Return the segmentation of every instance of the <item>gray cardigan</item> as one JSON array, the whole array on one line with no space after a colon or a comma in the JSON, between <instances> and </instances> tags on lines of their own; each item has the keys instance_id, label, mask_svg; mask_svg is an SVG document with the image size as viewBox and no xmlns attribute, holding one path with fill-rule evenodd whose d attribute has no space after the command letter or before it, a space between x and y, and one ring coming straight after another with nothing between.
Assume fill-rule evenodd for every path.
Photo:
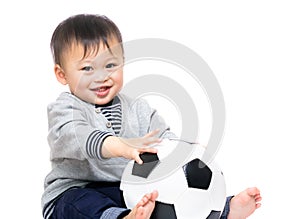
<instances>
[{"instance_id":1,"label":"gray cardigan","mask_svg":"<svg viewBox=\"0 0 300 219\"><path fill-rule=\"evenodd\" d=\"M128 160L121 157L117 158L103 159L100 155L101 145L95 144L91 153L91 148L87 148L87 141L90 134L98 130L102 132L114 133L113 129L106 125L108 121L93 104L88 103L81 100L72 94L65 92L60 95L56 101L48 105L48 121L49 127L48 141L50 148L50 158L52 166L52 170L46 177L44 186L45 190L42 199L42 208L47 207L49 203L69 188L76 186L83 186L92 181L120 181L124 169L127 164ZM169 137L174 136L169 130L163 119L158 115L156 111L149 106L146 101L141 99L135 100L121 94L118 95L120 100L122 109L122 126L119 136L125 138L133 138L143 136L153 129L160 129L159 137Z\"/></svg>"}]
</instances>

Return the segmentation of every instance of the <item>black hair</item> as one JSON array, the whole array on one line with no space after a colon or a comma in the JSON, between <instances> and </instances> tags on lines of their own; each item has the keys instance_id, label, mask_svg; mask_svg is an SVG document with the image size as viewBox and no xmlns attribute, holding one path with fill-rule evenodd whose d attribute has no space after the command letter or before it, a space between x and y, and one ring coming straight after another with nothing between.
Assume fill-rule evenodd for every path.
<instances>
[{"instance_id":1,"label":"black hair","mask_svg":"<svg viewBox=\"0 0 300 219\"><path fill-rule=\"evenodd\" d=\"M55 64L63 65L62 64L63 53L71 47L75 43L81 44L84 49L83 59L91 51L97 52L99 48L100 43L102 43L110 50L108 42L109 39L114 38L119 42L123 51L122 42L122 37L120 32L118 28L115 23L105 16L101 15L83 14L72 16L61 22L56 28L52 36L50 45L53 57Z\"/></svg>"}]
</instances>

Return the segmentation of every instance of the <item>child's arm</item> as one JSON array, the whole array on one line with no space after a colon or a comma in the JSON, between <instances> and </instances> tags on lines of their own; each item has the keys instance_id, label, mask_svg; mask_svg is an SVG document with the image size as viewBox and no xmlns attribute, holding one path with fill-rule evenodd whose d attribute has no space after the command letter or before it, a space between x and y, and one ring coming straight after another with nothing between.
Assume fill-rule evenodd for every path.
<instances>
[{"instance_id":1,"label":"child's arm","mask_svg":"<svg viewBox=\"0 0 300 219\"><path fill-rule=\"evenodd\" d=\"M130 139L121 138L114 136L108 136L104 141L101 148L101 153L102 157L106 158L119 157L123 157L129 159L135 160L137 163L142 164L143 161L141 159L139 155L144 152L157 153L157 149L150 146L153 144L158 143L161 141L159 138L155 137L159 131L160 130L155 130L151 132L140 138L128 138Z\"/></svg>"}]
</instances>

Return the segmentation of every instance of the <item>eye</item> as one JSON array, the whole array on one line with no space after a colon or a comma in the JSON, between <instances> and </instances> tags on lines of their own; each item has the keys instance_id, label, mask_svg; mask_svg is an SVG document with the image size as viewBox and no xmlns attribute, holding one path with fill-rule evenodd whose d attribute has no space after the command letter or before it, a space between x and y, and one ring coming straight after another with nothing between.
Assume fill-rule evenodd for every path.
<instances>
[{"instance_id":1,"label":"eye","mask_svg":"<svg viewBox=\"0 0 300 219\"><path fill-rule=\"evenodd\" d=\"M89 72L94 70L92 66L84 66L84 67L80 69L83 71Z\"/></svg>"},{"instance_id":2,"label":"eye","mask_svg":"<svg viewBox=\"0 0 300 219\"><path fill-rule=\"evenodd\" d=\"M115 63L110 63L106 65L105 68L114 68L118 65Z\"/></svg>"}]
</instances>

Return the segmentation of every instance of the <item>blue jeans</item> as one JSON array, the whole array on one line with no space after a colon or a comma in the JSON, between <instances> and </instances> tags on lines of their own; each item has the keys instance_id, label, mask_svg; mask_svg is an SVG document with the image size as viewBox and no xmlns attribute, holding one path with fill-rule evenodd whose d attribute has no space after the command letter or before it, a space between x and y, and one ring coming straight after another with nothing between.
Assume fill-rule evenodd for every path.
<instances>
[{"instance_id":1,"label":"blue jeans","mask_svg":"<svg viewBox=\"0 0 300 219\"><path fill-rule=\"evenodd\" d=\"M130 210L126 209L125 203L122 195L122 191L119 189L120 183L118 182L99 182L95 183L92 183L83 188L72 188L63 193L60 197L55 203L54 211L53 211L51 219L82 219L117 218L122 218L129 213Z\"/></svg>"}]
</instances>

